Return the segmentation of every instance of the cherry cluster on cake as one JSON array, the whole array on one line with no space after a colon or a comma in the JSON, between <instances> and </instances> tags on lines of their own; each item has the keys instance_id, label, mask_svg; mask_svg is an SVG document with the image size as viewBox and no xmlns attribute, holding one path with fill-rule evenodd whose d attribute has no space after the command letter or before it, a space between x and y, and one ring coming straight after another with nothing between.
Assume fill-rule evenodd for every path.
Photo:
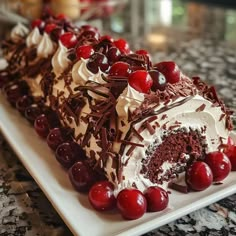
<instances>
[{"instance_id":1,"label":"cherry cluster on cake","mask_svg":"<svg viewBox=\"0 0 236 236\"><path fill-rule=\"evenodd\" d=\"M39 136L46 139L47 144L55 153L56 159L67 171L72 184L78 192L87 192L90 203L96 210L105 211L117 207L125 219L137 219L147 211L163 211L168 205L169 200L167 187L184 192L193 191L201 191L216 183L223 181L232 170L236 170L236 145L229 135L232 129L231 112L219 98L214 87L206 84L198 77L189 78L181 72L175 62L169 61L153 63L148 52L142 49L133 52L125 39L114 39L108 35L101 36L97 28L87 25L76 27L64 15L55 16L46 13L42 18L33 21L30 28L19 24L12 30L10 36L1 44L8 66L0 72L0 86L9 103L19 111L34 127ZM183 186L176 182L182 175L185 180Z\"/></svg>"}]
</instances>

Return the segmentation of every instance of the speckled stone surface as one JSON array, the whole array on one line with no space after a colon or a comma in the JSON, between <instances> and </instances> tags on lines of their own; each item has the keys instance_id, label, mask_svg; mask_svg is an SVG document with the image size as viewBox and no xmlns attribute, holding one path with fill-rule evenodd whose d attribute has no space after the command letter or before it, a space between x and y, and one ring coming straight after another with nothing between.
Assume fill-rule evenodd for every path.
<instances>
[{"instance_id":1,"label":"speckled stone surface","mask_svg":"<svg viewBox=\"0 0 236 236\"><path fill-rule=\"evenodd\" d=\"M69 230L57 214L45 196L20 162L1 134L0 135L0 236L16 235L23 236L53 236L61 235L66 236L72 235ZM224 99L225 103L235 111L233 119L235 126L236 124L236 49L224 42L219 42L208 38L191 40L175 45L169 45L173 49L168 54L158 52L153 54L154 61L169 60L174 60L187 75L192 76L196 75L216 86L219 95ZM236 235L236 194L201 209L146 234L145 236L183 235L206 236Z\"/></svg>"}]
</instances>

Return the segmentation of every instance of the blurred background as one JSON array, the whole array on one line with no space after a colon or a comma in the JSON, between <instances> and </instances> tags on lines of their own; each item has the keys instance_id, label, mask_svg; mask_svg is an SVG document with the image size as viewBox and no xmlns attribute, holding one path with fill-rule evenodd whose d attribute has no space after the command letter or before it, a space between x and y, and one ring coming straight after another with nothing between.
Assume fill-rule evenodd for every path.
<instances>
[{"instance_id":1,"label":"blurred background","mask_svg":"<svg viewBox=\"0 0 236 236\"><path fill-rule=\"evenodd\" d=\"M11 27L17 22L22 22L26 24L32 19L40 17L42 12L45 8L50 8L54 14L58 14L63 13L73 20L77 24L87 22L99 28L104 33L108 32L118 37L125 34L125 38L134 42L133 49L144 47L150 50L165 50L167 41L170 43L174 40L176 42L184 37L201 37L204 35L210 35L216 39L225 40L232 42L236 41L236 31L231 29L236 28L236 0L197 0L193 1L181 0L68 0L26 0L22 1L18 0L0 0L0 37L6 34Z\"/></svg>"}]
</instances>

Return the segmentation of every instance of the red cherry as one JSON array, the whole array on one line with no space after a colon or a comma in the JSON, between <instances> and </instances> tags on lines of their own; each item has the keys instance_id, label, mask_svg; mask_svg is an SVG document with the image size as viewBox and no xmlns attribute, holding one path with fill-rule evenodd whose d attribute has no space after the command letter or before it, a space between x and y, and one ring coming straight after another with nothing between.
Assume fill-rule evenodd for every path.
<instances>
[{"instance_id":1,"label":"red cherry","mask_svg":"<svg viewBox=\"0 0 236 236\"><path fill-rule=\"evenodd\" d=\"M76 55L78 60L82 59L80 58L88 59L94 52L93 47L90 45L85 45L78 47L76 50Z\"/></svg>"},{"instance_id":2,"label":"red cherry","mask_svg":"<svg viewBox=\"0 0 236 236\"><path fill-rule=\"evenodd\" d=\"M121 214L125 219L132 220L137 219L143 216L146 211L147 205L147 204L146 200L144 196L139 190L135 189L124 189L118 194L117 199L117 207Z\"/></svg>"},{"instance_id":3,"label":"red cherry","mask_svg":"<svg viewBox=\"0 0 236 236\"><path fill-rule=\"evenodd\" d=\"M85 192L89 190L92 185L96 182L97 178L97 177L93 170L87 165L84 162L78 161L70 168L68 173L69 175L70 180L75 189L80 192Z\"/></svg>"},{"instance_id":4,"label":"red cherry","mask_svg":"<svg viewBox=\"0 0 236 236\"><path fill-rule=\"evenodd\" d=\"M100 42L105 40L110 42L114 42L114 39L109 35L104 35L102 36L101 36L99 40Z\"/></svg>"},{"instance_id":5,"label":"red cherry","mask_svg":"<svg viewBox=\"0 0 236 236\"><path fill-rule=\"evenodd\" d=\"M232 169L230 170L235 171L236 171L236 146L233 139L230 137L228 138L227 147L223 149L225 150L223 151L227 156L229 159L231 163Z\"/></svg>"},{"instance_id":6,"label":"red cherry","mask_svg":"<svg viewBox=\"0 0 236 236\"><path fill-rule=\"evenodd\" d=\"M33 102L33 97L32 97L28 95L25 95L21 97L17 100L16 105L16 107L19 112L24 115L26 108L32 104Z\"/></svg>"},{"instance_id":7,"label":"red cherry","mask_svg":"<svg viewBox=\"0 0 236 236\"><path fill-rule=\"evenodd\" d=\"M141 49L134 52L139 55L144 55L148 56L149 59L151 59L151 57L149 53L145 50L143 49Z\"/></svg>"},{"instance_id":8,"label":"red cherry","mask_svg":"<svg viewBox=\"0 0 236 236\"><path fill-rule=\"evenodd\" d=\"M8 82L10 77L8 72L6 71L0 71L0 88L1 88Z\"/></svg>"},{"instance_id":9,"label":"red cherry","mask_svg":"<svg viewBox=\"0 0 236 236\"><path fill-rule=\"evenodd\" d=\"M45 138L46 138L49 133L49 129L50 129L49 125L48 120L45 114L42 114L36 118L34 122L34 126L35 130L40 137Z\"/></svg>"},{"instance_id":10,"label":"red cherry","mask_svg":"<svg viewBox=\"0 0 236 236\"><path fill-rule=\"evenodd\" d=\"M156 90L164 91L166 87L167 82L165 76L163 74L156 70L150 70L149 73L153 80L153 84L151 88L153 92L154 91L158 91Z\"/></svg>"},{"instance_id":11,"label":"red cherry","mask_svg":"<svg viewBox=\"0 0 236 236\"><path fill-rule=\"evenodd\" d=\"M186 172L186 181L190 188L197 191L201 191L204 190L209 187L212 183L213 179L213 175L211 170L209 166L204 162L200 161L196 161L190 166L189 167Z\"/></svg>"},{"instance_id":12,"label":"red cherry","mask_svg":"<svg viewBox=\"0 0 236 236\"><path fill-rule=\"evenodd\" d=\"M55 156L58 162L64 167L68 169L69 168L77 161L81 161L85 160L86 156L85 153L81 147L77 143L73 142L64 142L57 147L55 154Z\"/></svg>"},{"instance_id":13,"label":"red cherry","mask_svg":"<svg viewBox=\"0 0 236 236\"><path fill-rule=\"evenodd\" d=\"M63 20L67 19L66 15L62 13L59 14L55 17L59 20Z\"/></svg>"},{"instance_id":14,"label":"red cherry","mask_svg":"<svg viewBox=\"0 0 236 236\"><path fill-rule=\"evenodd\" d=\"M154 69L158 70L160 72L166 77L167 81L167 82L172 83L170 84L176 83L180 81L181 74L179 68L175 62L171 61L165 61L154 65Z\"/></svg>"},{"instance_id":15,"label":"red cherry","mask_svg":"<svg viewBox=\"0 0 236 236\"><path fill-rule=\"evenodd\" d=\"M235 143L233 139L233 137L232 139L229 135L227 142L227 145L230 146L236 145L235 144Z\"/></svg>"},{"instance_id":16,"label":"red cherry","mask_svg":"<svg viewBox=\"0 0 236 236\"><path fill-rule=\"evenodd\" d=\"M34 103L30 105L25 109L24 114L25 118L31 123L34 124L35 119L41 114L42 114L42 108L38 105Z\"/></svg>"},{"instance_id":17,"label":"red cherry","mask_svg":"<svg viewBox=\"0 0 236 236\"><path fill-rule=\"evenodd\" d=\"M31 26L33 28L38 27L39 28L43 28L45 24L45 22L40 19L34 19L36 20L32 21Z\"/></svg>"},{"instance_id":18,"label":"red cherry","mask_svg":"<svg viewBox=\"0 0 236 236\"><path fill-rule=\"evenodd\" d=\"M135 51L136 54L143 55L149 55L149 54L146 50L142 49Z\"/></svg>"},{"instance_id":19,"label":"red cherry","mask_svg":"<svg viewBox=\"0 0 236 236\"><path fill-rule=\"evenodd\" d=\"M107 53L107 57L110 65L112 65L114 62L118 61L121 55L121 54L120 50L116 47L113 47L109 48L109 49Z\"/></svg>"},{"instance_id":20,"label":"red cherry","mask_svg":"<svg viewBox=\"0 0 236 236\"><path fill-rule=\"evenodd\" d=\"M143 70L137 70L130 74L129 77L128 81L130 85L131 86L138 91L144 93L149 93L151 87L153 83L153 81L151 77L147 71Z\"/></svg>"},{"instance_id":21,"label":"red cherry","mask_svg":"<svg viewBox=\"0 0 236 236\"><path fill-rule=\"evenodd\" d=\"M114 40L114 45L119 49L122 54L126 54L130 53L130 50L129 45L127 41L123 39L119 39L115 41Z\"/></svg>"},{"instance_id":22,"label":"red cherry","mask_svg":"<svg viewBox=\"0 0 236 236\"><path fill-rule=\"evenodd\" d=\"M53 30L58 26L56 24L52 23L48 24L45 26L45 27L44 31L49 34L50 34L52 30Z\"/></svg>"},{"instance_id":23,"label":"red cherry","mask_svg":"<svg viewBox=\"0 0 236 236\"><path fill-rule=\"evenodd\" d=\"M164 210L167 206L169 201L169 197L167 192L163 189L159 187L151 186L146 191L144 195L145 195L147 202L147 210L151 212L155 212Z\"/></svg>"},{"instance_id":24,"label":"red cherry","mask_svg":"<svg viewBox=\"0 0 236 236\"><path fill-rule=\"evenodd\" d=\"M130 73L130 65L128 63L120 61L116 62L111 66L111 67L109 71L109 75L113 76L117 76L128 77Z\"/></svg>"},{"instance_id":25,"label":"red cherry","mask_svg":"<svg viewBox=\"0 0 236 236\"><path fill-rule=\"evenodd\" d=\"M224 150L224 152L227 156L229 159L230 160L232 169L230 170L235 171L236 171L236 145L232 145L234 146L230 146L228 149Z\"/></svg>"},{"instance_id":26,"label":"red cherry","mask_svg":"<svg viewBox=\"0 0 236 236\"><path fill-rule=\"evenodd\" d=\"M81 28L83 31L91 31L98 32L98 29L97 28L90 25L82 25Z\"/></svg>"},{"instance_id":27,"label":"red cherry","mask_svg":"<svg viewBox=\"0 0 236 236\"><path fill-rule=\"evenodd\" d=\"M64 142L64 140L63 135L60 128L53 128L49 133L47 136L47 143L50 148L55 151L60 144Z\"/></svg>"},{"instance_id":28,"label":"red cherry","mask_svg":"<svg viewBox=\"0 0 236 236\"><path fill-rule=\"evenodd\" d=\"M231 164L229 159L224 153L219 151L215 151L215 152L208 153L205 159L205 161L210 167L212 171L213 175L213 181L221 181L226 178L231 170Z\"/></svg>"},{"instance_id":29,"label":"red cherry","mask_svg":"<svg viewBox=\"0 0 236 236\"><path fill-rule=\"evenodd\" d=\"M65 33L60 36L60 40L65 47L67 48L71 48L75 47L76 43L77 43L77 39L75 35L71 32L67 32Z\"/></svg>"},{"instance_id":30,"label":"red cherry","mask_svg":"<svg viewBox=\"0 0 236 236\"><path fill-rule=\"evenodd\" d=\"M116 204L116 200L113 193L114 189L114 187L112 183L108 181L101 181L99 182L94 184L90 189L88 197L91 204L95 209L99 211L103 211L110 210L114 208Z\"/></svg>"}]
</instances>

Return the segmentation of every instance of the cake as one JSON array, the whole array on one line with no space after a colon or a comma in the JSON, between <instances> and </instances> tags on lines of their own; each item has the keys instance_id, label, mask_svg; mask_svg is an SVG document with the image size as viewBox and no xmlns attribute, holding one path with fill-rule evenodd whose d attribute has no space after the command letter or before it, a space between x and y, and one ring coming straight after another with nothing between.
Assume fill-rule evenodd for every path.
<instances>
[{"instance_id":1,"label":"cake","mask_svg":"<svg viewBox=\"0 0 236 236\"><path fill-rule=\"evenodd\" d=\"M219 152L228 144L229 134L232 129L231 117L232 113L218 96L214 87L208 85L198 77L190 78L182 73L176 63L169 61L154 63L146 50L131 51L127 42L122 39L115 40L109 36L101 36L96 28L86 25L79 27L74 26L63 17L55 17L47 14L43 18L33 21L31 30L22 25L15 26L9 38L3 44L3 51L9 65L1 74L1 79L5 84L2 89L10 100L12 105L21 110L34 125L40 136L47 137L48 144L56 153L57 160L65 167L69 169L69 175L72 183L78 191L88 191L97 179L106 179L113 185L115 197L124 190L135 189L144 193L151 187L156 186L165 189L180 175L185 173L195 163L201 163L208 159L209 153ZM79 168L83 175L76 178L73 175ZM232 165L228 163L227 175ZM7 82L6 77L11 81L10 86ZM88 171L92 177L86 177ZM36 106L37 113L30 117L35 111ZM30 98L24 98L26 93Z\"/></svg>"}]
</instances>

